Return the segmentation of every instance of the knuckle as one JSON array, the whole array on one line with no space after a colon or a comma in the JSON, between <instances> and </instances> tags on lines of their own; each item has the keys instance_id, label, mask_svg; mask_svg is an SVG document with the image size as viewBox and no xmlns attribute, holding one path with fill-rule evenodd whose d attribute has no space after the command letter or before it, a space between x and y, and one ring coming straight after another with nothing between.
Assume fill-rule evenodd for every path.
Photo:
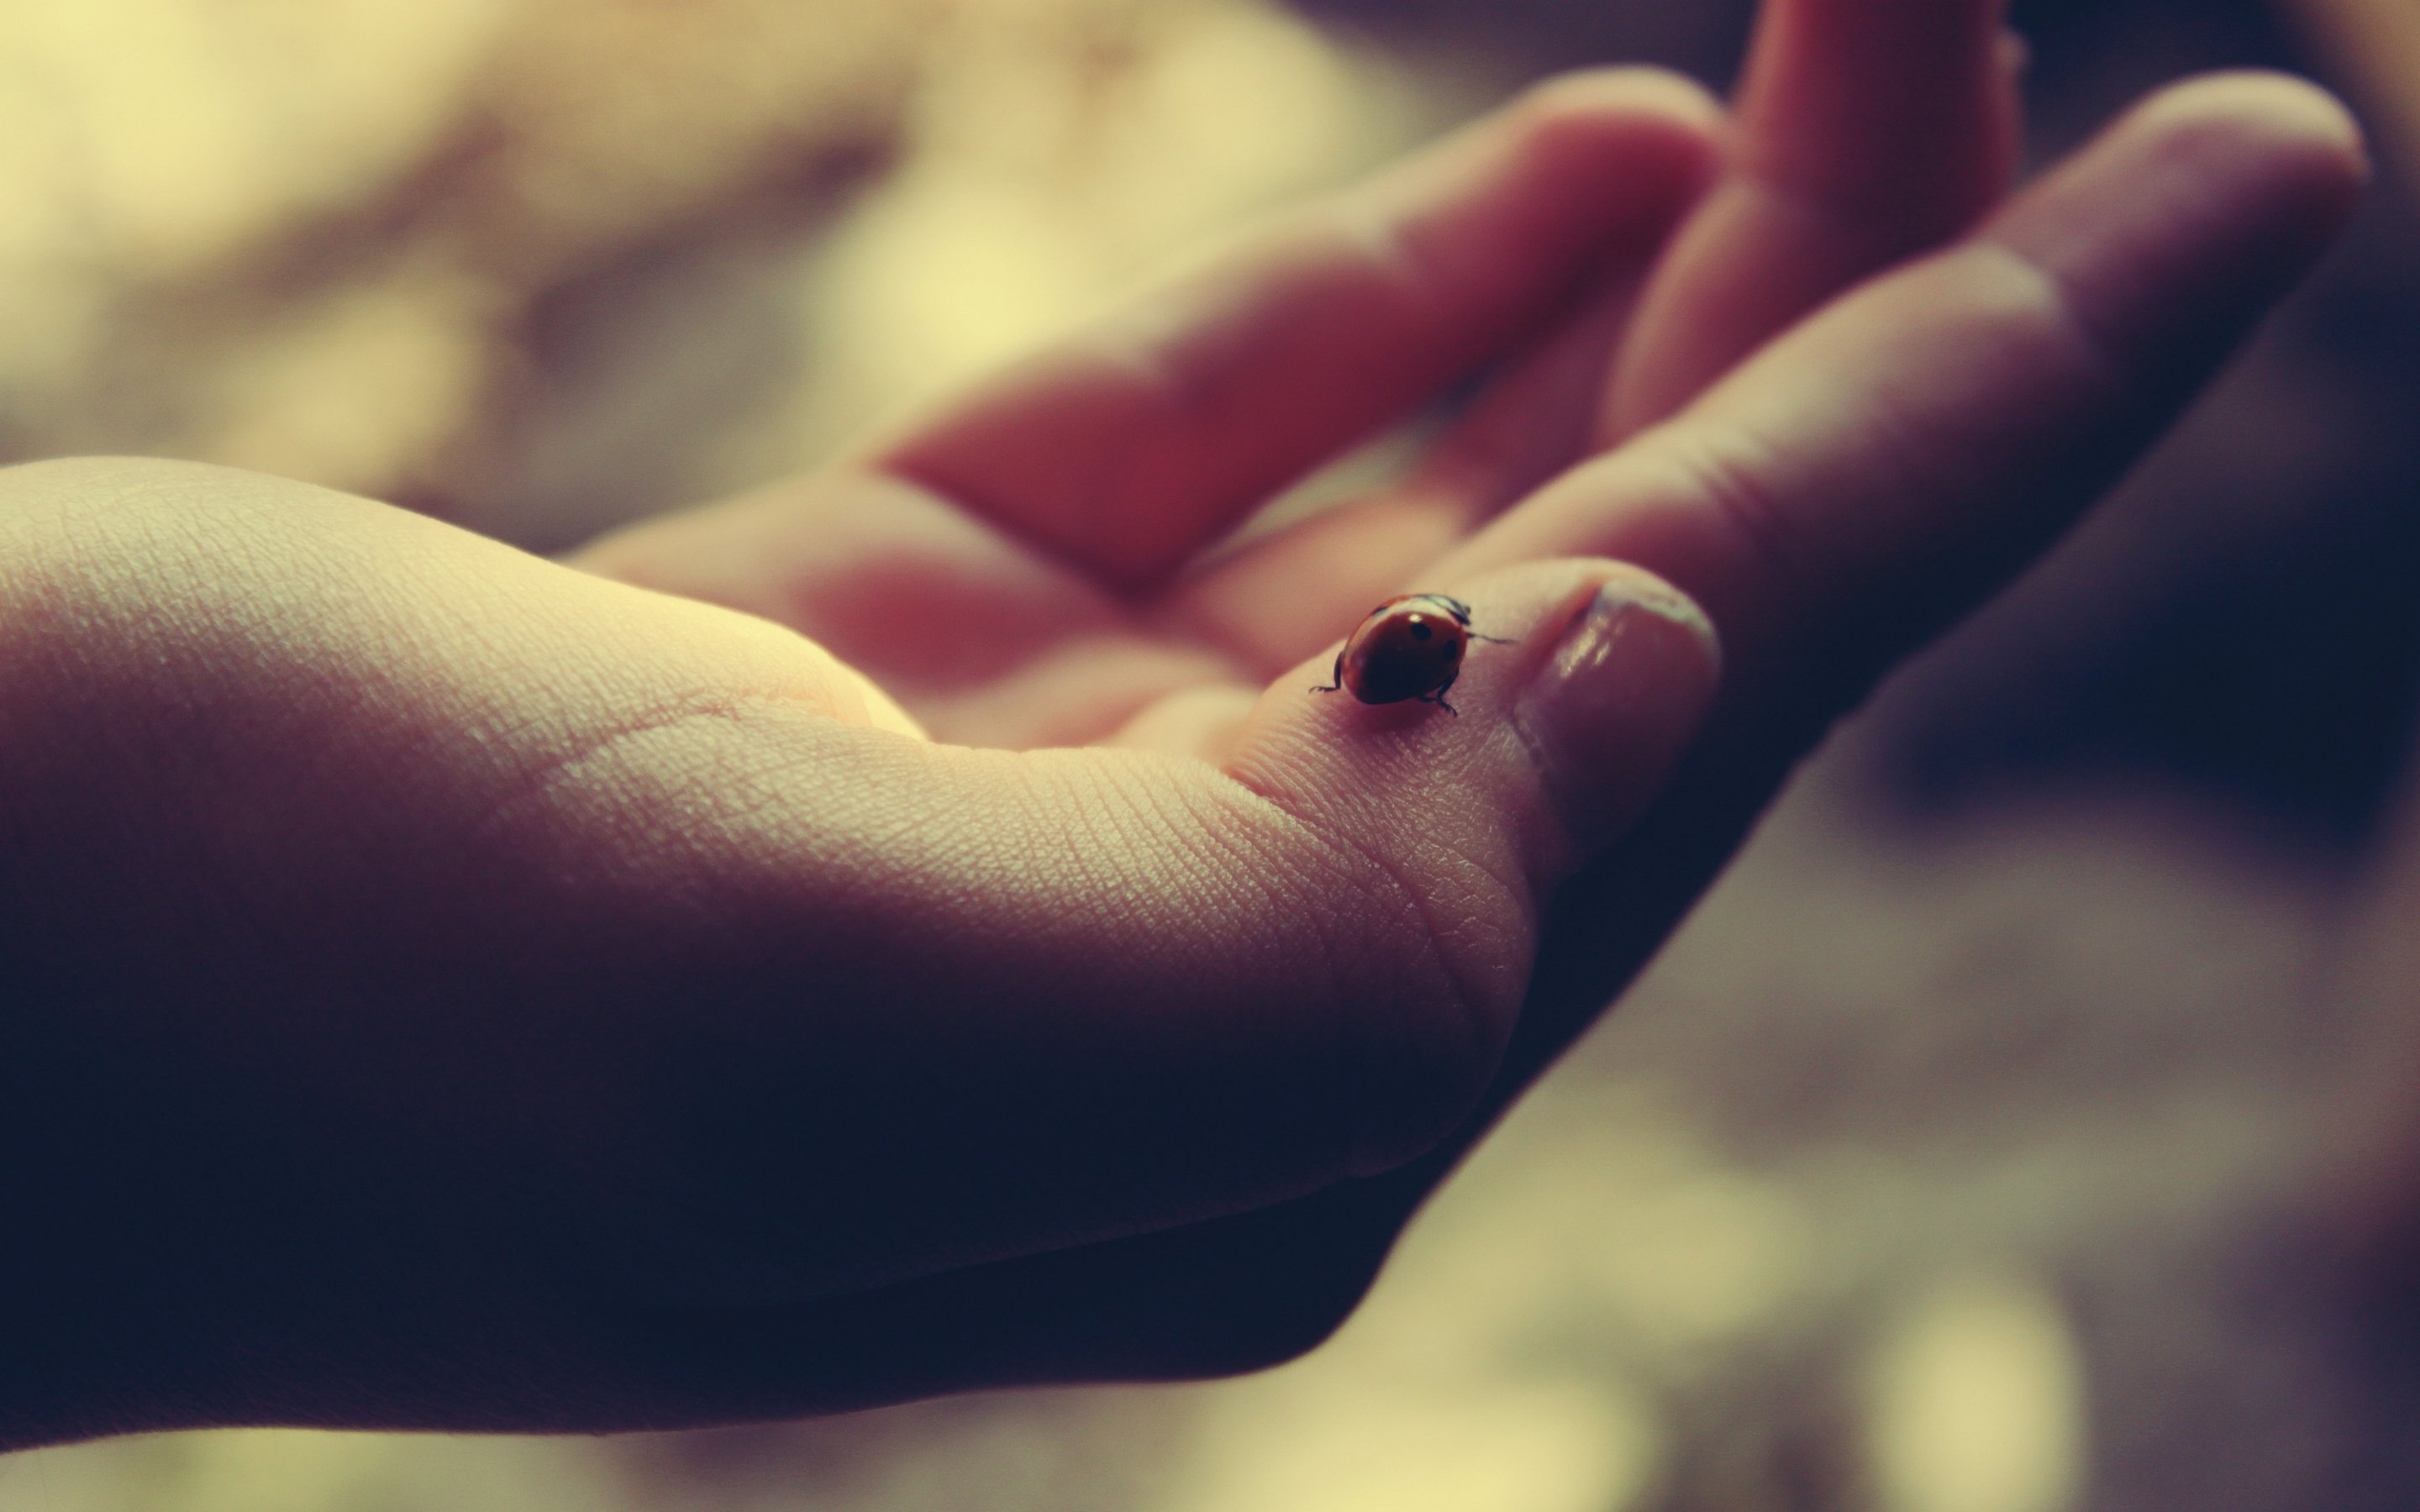
<instances>
[{"instance_id":1,"label":"knuckle","mask_svg":"<svg viewBox=\"0 0 2420 1512\"><path fill-rule=\"evenodd\" d=\"M2049 375L2052 386L2085 393L2097 405L2118 406L2132 388L2129 361L2118 337L2097 321L2080 294L2055 270L2003 242L1983 238L1962 254L1978 271L1972 285L1978 316L2010 370Z\"/></svg>"}]
</instances>

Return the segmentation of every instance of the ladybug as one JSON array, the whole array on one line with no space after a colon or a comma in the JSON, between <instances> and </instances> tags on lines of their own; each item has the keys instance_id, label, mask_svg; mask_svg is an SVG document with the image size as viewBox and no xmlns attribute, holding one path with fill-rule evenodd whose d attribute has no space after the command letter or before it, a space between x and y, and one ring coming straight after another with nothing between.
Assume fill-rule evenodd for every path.
<instances>
[{"instance_id":1,"label":"ladybug","mask_svg":"<svg viewBox=\"0 0 2420 1512\"><path fill-rule=\"evenodd\" d=\"M1469 641L1511 642L1470 630L1471 609L1466 604L1440 594L1413 594L1391 598L1373 609L1346 641L1336 661L1331 684L1312 687L1311 692L1350 691L1361 703L1381 704L1414 700L1455 712L1444 696L1459 677Z\"/></svg>"}]
</instances>

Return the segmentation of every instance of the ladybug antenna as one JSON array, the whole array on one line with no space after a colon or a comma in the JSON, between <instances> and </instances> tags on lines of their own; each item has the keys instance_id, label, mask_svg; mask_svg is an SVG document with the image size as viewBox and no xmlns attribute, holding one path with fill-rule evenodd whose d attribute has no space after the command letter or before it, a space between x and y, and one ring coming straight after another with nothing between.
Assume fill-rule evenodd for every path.
<instances>
[{"instance_id":1,"label":"ladybug antenna","mask_svg":"<svg viewBox=\"0 0 2420 1512\"><path fill-rule=\"evenodd\" d=\"M1470 639L1498 644L1516 643L1513 640L1490 636L1469 629L1473 611L1467 604L1451 596L1440 594L1429 594L1421 596L1445 608L1465 630Z\"/></svg>"}]
</instances>

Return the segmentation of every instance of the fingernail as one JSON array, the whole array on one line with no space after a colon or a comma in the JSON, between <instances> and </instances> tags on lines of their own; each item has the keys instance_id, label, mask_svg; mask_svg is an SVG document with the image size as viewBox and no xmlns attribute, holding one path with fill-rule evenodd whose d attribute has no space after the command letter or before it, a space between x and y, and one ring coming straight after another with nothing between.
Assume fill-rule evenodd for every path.
<instances>
[{"instance_id":1,"label":"fingernail","mask_svg":"<svg viewBox=\"0 0 2420 1512\"><path fill-rule=\"evenodd\" d=\"M1570 625L1514 705L1512 718L1575 845L1583 855L1608 843L1630 825L1657 795L1712 708L1720 679L1721 654L1714 626L1694 601L1643 572L1605 583L1588 608Z\"/></svg>"}]
</instances>

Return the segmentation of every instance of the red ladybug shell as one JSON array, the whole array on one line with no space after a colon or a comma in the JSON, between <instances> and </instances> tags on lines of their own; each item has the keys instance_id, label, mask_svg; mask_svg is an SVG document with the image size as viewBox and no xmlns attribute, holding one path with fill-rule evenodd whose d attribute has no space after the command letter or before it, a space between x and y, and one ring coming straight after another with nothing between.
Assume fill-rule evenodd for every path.
<instances>
[{"instance_id":1,"label":"red ladybug shell","mask_svg":"<svg viewBox=\"0 0 2420 1512\"><path fill-rule=\"evenodd\" d=\"M1331 690L1341 687L1364 703L1380 704L1414 700L1439 703L1458 677L1471 639L1469 607L1443 594L1420 594L1398 596L1375 608L1349 638L1336 662Z\"/></svg>"}]
</instances>

